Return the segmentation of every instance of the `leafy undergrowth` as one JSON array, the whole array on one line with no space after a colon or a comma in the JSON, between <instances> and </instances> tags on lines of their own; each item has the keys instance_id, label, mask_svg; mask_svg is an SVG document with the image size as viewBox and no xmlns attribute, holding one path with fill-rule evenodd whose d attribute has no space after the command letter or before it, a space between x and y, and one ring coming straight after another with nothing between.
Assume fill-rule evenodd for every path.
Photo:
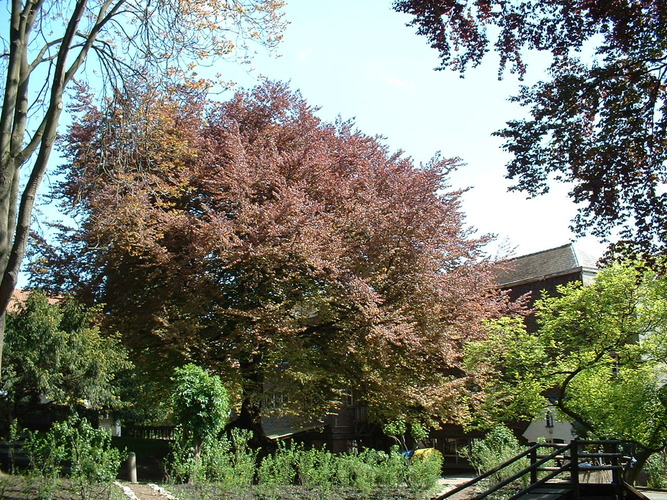
<instances>
[{"instance_id":1,"label":"leafy undergrowth","mask_svg":"<svg viewBox=\"0 0 667 500\"><path fill-rule=\"evenodd\" d=\"M337 488L325 490L318 488L307 488L296 486L283 486L273 489L269 489L258 487L252 487L242 490L230 491L214 484L181 484L177 485L169 485L166 489L180 500L199 500L224 498L230 500L362 500L416 500L425 498L424 492L418 492L405 488L379 488L369 492L364 492L348 488Z\"/></svg>"},{"instance_id":2,"label":"leafy undergrowth","mask_svg":"<svg viewBox=\"0 0 667 500\"><path fill-rule=\"evenodd\" d=\"M83 485L79 482L66 479L46 480L42 478L6 474L0 473L0 498L12 500L33 500L37 499L66 500L97 499L122 500L126 498L120 489L113 485L105 484L87 484Z\"/></svg>"}]
</instances>

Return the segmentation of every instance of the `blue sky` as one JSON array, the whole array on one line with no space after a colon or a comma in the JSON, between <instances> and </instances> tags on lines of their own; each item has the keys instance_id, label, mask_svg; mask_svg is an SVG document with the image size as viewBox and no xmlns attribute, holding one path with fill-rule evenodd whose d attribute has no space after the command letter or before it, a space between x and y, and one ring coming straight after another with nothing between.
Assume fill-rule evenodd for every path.
<instances>
[{"instance_id":1,"label":"blue sky","mask_svg":"<svg viewBox=\"0 0 667 500\"><path fill-rule=\"evenodd\" d=\"M289 24L276 58L260 49L248 69L232 62L222 63L202 72L221 73L224 79L232 80L244 87L254 87L262 77L289 82L311 105L320 107L319 116L326 120L333 120L339 115L344 119L355 119L358 128L367 134L384 136L391 151L402 150L417 163L428 161L439 150L445 157L459 157L466 163L451 178L453 188L471 188L464 196L463 210L469 224L482 234L495 233L499 244L489 248L490 253L495 253L498 246L512 248L516 256L563 245L576 237L569 231L569 223L575 213L575 207L567 198L567 188L556 184L549 195L530 200L523 194L506 192L510 182L503 178L508 156L500 150L501 141L490 134L504 126L507 120L520 117L525 111L507 99L518 91L520 82L510 73L500 82L497 77L497 58L491 52L481 67L469 70L464 78L450 71L433 71L439 63L438 55L414 29L405 25L411 18L391 10L392 0L339 0L332 2L317 0L287 0L286 15ZM543 76L544 62L538 56L532 58L526 82L534 81ZM578 246L594 255L602 253L602 245L590 237L579 241ZM39 209L42 218L52 218L52 208L42 205ZM50 179L48 175L41 191L47 193ZM54 165L60 161L56 154L52 161Z\"/></svg>"},{"instance_id":2,"label":"blue sky","mask_svg":"<svg viewBox=\"0 0 667 500\"><path fill-rule=\"evenodd\" d=\"M455 188L473 187L465 196L463 209L468 223L483 233L496 233L500 242L507 242L518 255L558 246L574 238L568 227L576 209L567 199L565 186L556 186L548 196L527 200L524 194L506 192L510 182L503 178L507 155L500 150L501 141L490 136L510 119L520 117L524 111L507 99L518 90L520 82L509 73L501 82L497 77L497 60L492 53L481 67L469 71L464 79L449 71L433 71L439 62L437 54L413 28L405 26L410 17L391 10L391 0L339 0L335 2L312 0L287 0L286 17L290 23L277 59L260 52L253 61L253 71L242 71L230 63L215 68L244 87L255 86L261 76L290 82L293 89L298 89L310 104L322 107L318 115L331 121L339 115L344 119L354 118L358 127L365 133L384 135L391 150L403 150L417 162L426 161L438 150L448 157L460 157L466 164L451 179ZM526 81L533 81L543 76L539 58L533 58ZM592 253L599 253L602 249L594 238L585 238L578 245Z\"/></svg>"}]
</instances>

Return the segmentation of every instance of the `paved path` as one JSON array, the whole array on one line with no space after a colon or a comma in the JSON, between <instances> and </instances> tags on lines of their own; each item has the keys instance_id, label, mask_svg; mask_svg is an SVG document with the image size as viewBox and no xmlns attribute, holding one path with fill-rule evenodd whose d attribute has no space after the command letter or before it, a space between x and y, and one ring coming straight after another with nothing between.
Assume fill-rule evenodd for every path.
<instances>
[{"instance_id":1,"label":"paved path","mask_svg":"<svg viewBox=\"0 0 667 500\"><path fill-rule=\"evenodd\" d=\"M651 500L667 500L667 491L646 490L640 489L639 491L649 498Z\"/></svg>"},{"instance_id":2,"label":"paved path","mask_svg":"<svg viewBox=\"0 0 667 500\"><path fill-rule=\"evenodd\" d=\"M436 492L433 496L435 497L439 496L461 484L465 483L471 480L475 476L472 472L468 473L467 472L463 472L458 474L447 474L442 478L438 481L439 487Z\"/></svg>"},{"instance_id":3,"label":"paved path","mask_svg":"<svg viewBox=\"0 0 667 500\"><path fill-rule=\"evenodd\" d=\"M132 500L176 500L173 496L156 485L124 482L117 482L116 484L122 489L126 497Z\"/></svg>"}]
</instances>

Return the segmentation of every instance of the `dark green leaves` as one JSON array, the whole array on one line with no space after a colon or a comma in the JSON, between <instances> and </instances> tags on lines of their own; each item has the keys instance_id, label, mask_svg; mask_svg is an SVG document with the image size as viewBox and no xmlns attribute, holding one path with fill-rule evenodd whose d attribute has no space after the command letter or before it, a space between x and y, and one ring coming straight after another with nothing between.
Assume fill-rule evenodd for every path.
<instances>
[{"instance_id":1,"label":"dark green leaves","mask_svg":"<svg viewBox=\"0 0 667 500\"><path fill-rule=\"evenodd\" d=\"M508 65L510 70L524 76L529 53L550 57L549 79L524 88L514 100L526 108L530 118L508 121L507 127L495 134L505 139L504 149L514 155L508 166L507 177L515 182L514 188L534 196L546 192L551 182L568 182L571 186L570 197L581 206L572 226L576 231L606 237L620 229L621 248L646 252L663 252L667 241L667 199L664 186L667 180L667 8L665 0L599 2L559 0L536 1L467 0L424 1L397 0L393 8L412 15L418 30L441 55L442 65L462 72L481 63L483 56L492 48L500 57L500 75Z\"/></svg>"}]
</instances>

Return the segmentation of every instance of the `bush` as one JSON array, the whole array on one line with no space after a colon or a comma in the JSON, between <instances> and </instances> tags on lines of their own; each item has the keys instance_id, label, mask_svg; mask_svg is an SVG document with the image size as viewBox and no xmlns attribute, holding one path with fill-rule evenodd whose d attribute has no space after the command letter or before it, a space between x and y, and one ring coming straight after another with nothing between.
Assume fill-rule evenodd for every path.
<instances>
[{"instance_id":1,"label":"bush","mask_svg":"<svg viewBox=\"0 0 667 500\"><path fill-rule=\"evenodd\" d=\"M218 483L224 490L235 490L245 488L253 484L257 454L257 450L251 450L248 445L251 435L250 431L234 429L229 437L225 437L205 444L201 459L200 476L196 480Z\"/></svg>"},{"instance_id":2,"label":"bush","mask_svg":"<svg viewBox=\"0 0 667 500\"><path fill-rule=\"evenodd\" d=\"M491 430L483 439L473 440L469 446L463 450L462 454L476 470L478 474L485 473L526 450L518 442L516 438L508 428L503 426L498 426ZM497 484L510 477L529 465L529 458L523 458L510 466L502 469L489 477L491 485ZM523 486L527 486L528 476L524 475L521 479Z\"/></svg>"},{"instance_id":3,"label":"bush","mask_svg":"<svg viewBox=\"0 0 667 500\"><path fill-rule=\"evenodd\" d=\"M276 452L263 458L258 471L258 485L268 487L293 485L297 474L296 463L296 456L299 446L290 446L280 442Z\"/></svg>"},{"instance_id":4,"label":"bush","mask_svg":"<svg viewBox=\"0 0 667 500\"><path fill-rule=\"evenodd\" d=\"M441 476L444 458L438 450L432 449L425 449L422 453L413 455L407 467L407 475L406 480L409 487L416 490L429 490L436 486L438 480Z\"/></svg>"},{"instance_id":5,"label":"bush","mask_svg":"<svg viewBox=\"0 0 667 500\"><path fill-rule=\"evenodd\" d=\"M176 428L174 439L170 444L170 452L167 459L165 467L169 481L173 483L183 483L195 481L199 474L198 469L200 465L200 461L196 460L194 448L188 441L183 438L182 429Z\"/></svg>"},{"instance_id":6,"label":"bush","mask_svg":"<svg viewBox=\"0 0 667 500\"><path fill-rule=\"evenodd\" d=\"M353 488L358 490L365 496L371 492L375 485L375 475L372 465L368 463L364 460L364 456L355 454L344 454L336 457L336 478L339 486L346 488ZM365 458L369 458L366 454Z\"/></svg>"},{"instance_id":7,"label":"bush","mask_svg":"<svg viewBox=\"0 0 667 500\"><path fill-rule=\"evenodd\" d=\"M178 431L175 441L171 445L171 453L166 467L170 480L175 483L196 482L211 482L218 483L223 490L237 490L251 485L254 481L257 455L257 451L250 449L248 443L252 434L249 431L234 429L229 437L225 436L214 440L210 439L205 442L197 459L194 450L187 440L184 440Z\"/></svg>"},{"instance_id":8,"label":"bush","mask_svg":"<svg viewBox=\"0 0 667 500\"><path fill-rule=\"evenodd\" d=\"M360 453L336 454L321 449L304 449L303 445L279 443L278 448L274 453L263 458L256 468L256 453L247 447L249 433L232 434L232 441L224 439L206 444L203 448L199 461L195 460L191 448L175 448L171 473L173 478L183 482L193 478L195 483L215 483L218 491L241 490L248 491L254 475L256 476L258 494L263 498L277 498L288 490L292 496L297 489L310 498L327 498L338 495L339 490L346 490L345 495L359 495L366 499L380 490L405 489L406 481L411 490L423 491L433 487L439 477L442 464L442 455L434 449L409 461L395 449L389 452L367 449Z\"/></svg>"},{"instance_id":9,"label":"bush","mask_svg":"<svg viewBox=\"0 0 667 500\"><path fill-rule=\"evenodd\" d=\"M402 485L406 480L406 461L405 456L398 452L395 446L389 453L379 452L372 450L366 450L369 459L371 457L370 452L376 452L374 463L376 470L376 484L379 486L396 487Z\"/></svg>"},{"instance_id":10,"label":"bush","mask_svg":"<svg viewBox=\"0 0 667 500\"><path fill-rule=\"evenodd\" d=\"M111 446L111 436L102 429L94 429L87 420L72 415L67 421L55 423L48 432L28 432L25 444L30 460L32 473L43 480L43 490L46 497L58 477L69 476L79 488L82 498L100 498L99 485L107 485L106 493L110 495L110 487L116 477L121 461L121 452Z\"/></svg>"},{"instance_id":11,"label":"bush","mask_svg":"<svg viewBox=\"0 0 667 500\"><path fill-rule=\"evenodd\" d=\"M192 364L188 364L175 370L172 380L174 387L172 395L172 401L173 417L177 425L182 431L179 435L183 445L187 444L193 448L194 457L198 458L206 441L210 439L215 439L229 418L230 404L227 392L219 377L208 373L201 367Z\"/></svg>"},{"instance_id":12,"label":"bush","mask_svg":"<svg viewBox=\"0 0 667 500\"><path fill-rule=\"evenodd\" d=\"M298 483L307 488L312 488L329 491L333 485L336 473L335 464L335 456L330 452L313 448L308 450L298 449L295 455Z\"/></svg>"},{"instance_id":13,"label":"bush","mask_svg":"<svg viewBox=\"0 0 667 500\"><path fill-rule=\"evenodd\" d=\"M335 456L335 468L336 472L335 481L339 487L356 489L361 492L364 496L368 496L374 489L383 488L397 488L405 481L407 468L406 458L394 449L389 453L371 449L367 449L357 454L344 454Z\"/></svg>"},{"instance_id":14,"label":"bush","mask_svg":"<svg viewBox=\"0 0 667 500\"><path fill-rule=\"evenodd\" d=\"M644 467L644 471L647 475L647 482L649 487L659 489L664 489L667 485L667 455L665 451L661 451L650 456L647 461Z\"/></svg>"}]
</instances>

